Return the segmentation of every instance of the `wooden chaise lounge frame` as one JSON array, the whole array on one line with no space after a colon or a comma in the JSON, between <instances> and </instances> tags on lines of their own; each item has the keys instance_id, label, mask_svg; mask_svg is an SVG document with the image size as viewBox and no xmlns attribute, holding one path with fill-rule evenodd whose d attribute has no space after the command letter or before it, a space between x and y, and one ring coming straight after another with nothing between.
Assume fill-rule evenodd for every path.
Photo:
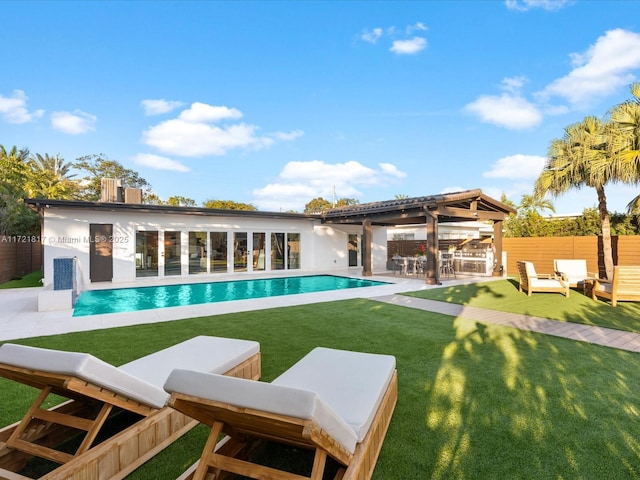
<instances>
[{"instance_id":1,"label":"wooden chaise lounge frame","mask_svg":"<svg viewBox=\"0 0 640 480\"><path fill-rule=\"evenodd\" d=\"M599 297L610 299L612 307L616 307L618 301L640 301L640 266L614 266L613 280L609 281L597 278L590 279L593 284L591 291L592 299L595 300Z\"/></svg>"},{"instance_id":2,"label":"wooden chaise lounge frame","mask_svg":"<svg viewBox=\"0 0 640 480\"><path fill-rule=\"evenodd\" d=\"M121 479L130 473L197 425L197 421L167 406L156 408L132 399L92 382L73 376L26 368L0 363L0 376L42 390L21 420L0 430L0 479L19 480L31 478L18 473L30 458L37 457L55 462L61 465L40 478L50 480L68 480ZM108 418L119 409L143 416L137 422L94 446L94 442ZM261 374L260 351L226 371L224 375L254 380L259 379ZM70 454L54 448L77 434L78 430L86 433L75 453ZM70 399L51 409L42 409L42 404L51 393ZM211 339L216 337L196 337L191 341L202 338Z\"/></svg>"},{"instance_id":3,"label":"wooden chaise lounge frame","mask_svg":"<svg viewBox=\"0 0 640 480\"><path fill-rule=\"evenodd\" d=\"M368 430L362 441L357 443L353 453L345 448L314 420L273 413L267 411L240 407L227 403L173 391L169 404L203 423L211 426L211 431L199 461L183 474L178 480L225 479L240 475L255 479L300 480L322 480L328 456L337 461L340 467L334 479L349 480L369 480L373 473L397 400L397 373L395 367ZM314 458L310 476L305 476L250 462L248 457L266 440L314 450ZM359 372L364 376L368 372Z\"/></svg>"}]
</instances>

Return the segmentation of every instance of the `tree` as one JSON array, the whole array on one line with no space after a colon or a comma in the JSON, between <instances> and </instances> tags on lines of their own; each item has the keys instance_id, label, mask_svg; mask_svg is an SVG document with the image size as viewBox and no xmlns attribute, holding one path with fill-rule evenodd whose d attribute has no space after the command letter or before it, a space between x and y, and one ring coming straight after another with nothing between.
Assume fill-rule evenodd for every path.
<instances>
[{"instance_id":1,"label":"tree","mask_svg":"<svg viewBox=\"0 0 640 480\"><path fill-rule=\"evenodd\" d=\"M550 200L543 198L536 197L533 195L526 195L522 195L521 202L519 206L519 209L525 212L538 213L543 210L548 210L555 213L555 208L553 204Z\"/></svg>"},{"instance_id":2,"label":"tree","mask_svg":"<svg viewBox=\"0 0 640 480\"><path fill-rule=\"evenodd\" d=\"M166 203L167 205L174 206L180 206L193 207L197 206L196 201L193 199L181 196L170 196Z\"/></svg>"},{"instance_id":3,"label":"tree","mask_svg":"<svg viewBox=\"0 0 640 480\"><path fill-rule=\"evenodd\" d=\"M101 197L101 178L112 178L121 179L123 188L141 188L144 196L152 194L151 185L135 171L126 168L117 161L104 158L103 154L93 154L78 158L73 167L81 170L85 170L90 173L80 180L81 189L78 196L83 200L90 201L99 201Z\"/></svg>"},{"instance_id":4,"label":"tree","mask_svg":"<svg viewBox=\"0 0 640 480\"><path fill-rule=\"evenodd\" d=\"M359 202L357 199L349 198L342 198L338 200L337 201L335 207L339 207L359 204Z\"/></svg>"},{"instance_id":5,"label":"tree","mask_svg":"<svg viewBox=\"0 0 640 480\"><path fill-rule=\"evenodd\" d=\"M640 83L634 82L630 88L633 98L614 107L610 113L612 144L612 150L618 161L620 168L620 176L622 181L634 185L640 184ZM627 207L627 212L631 215L640 215L640 194L630 201Z\"/></svg>"},{"instance_id":6,"label":"tree","mask_svg":"<svg viewBox=\"0 0 640 480\"><path fill-rule=\"evenodd\" d=\"M607 134L608 127L602 121L590 115L581 122L572 124L565 128L564 138L553 139L548 150L546 163L542 172L536 181L534 189L534 196L541 199L548 193L556 197L571 189L586 186L595 188L598 199L598 210L600 218L603 243L603 259L607 278L612 278L613 272L613 257L612 253L610 219L606 202L605 185L611 181L619 181L619 172L610 153L610 140Z\"/></svg>"},{"instance_id":7,"label":"tree","mask_svg":"<svg viewBox=\"0 0 640 480\"><path fill-rule=\"evenodd\" d=\"M3 145L0 145L0 193L6 194L24 196L24 187L27 180L29 171L27 163L29 155L29 150L25 148L18 150L15 145L8 152Z\"/></svg>"},{"instance_id":8,"label":"tree","mask_svg":"<svg viewBox=\"0 0 640 480\"><path fill-rule=\"evenodd\" d=\"M79 191L79 186L77 182L71 179L76 175L69 172L73 166L58 155L54 156L36 154L30 157L28 163L30 168L30 172L25 188L27 195L32 198L67 199L75 199Z\"/></svg>"},{"instance_id":9,"label":"tree","mask_svg":"<svg viewBox=\"0 0 640 480\"><path fill-rule=\"evenodd\" d=\"M225 210L237 210L252 211L256 211L257 209L254 205L245 203L237 202L230 200L215 200L211 199L213 200L208 200L203 204L204 208L218 209Z\"/></svg>"},{"instance_id":10,"label":"tree","mask_svg":"<svg viewBox=\"0 0 640 480\"><path fill-rule=\"evenodd\" d=\"M0 234L7 235L37 235L39 228L39 217L24 204L23 197L26 196L25 185L29 177L29 171L28 164L29 150L25 148L18 150L15 146L8 150L0 144Z\"/></svg>"},{"instance_id":11,"label":"tree","mask_svg":"<svg viewBox=\"0 0 640 480\"><path fill-rule=\"evenodd\" d=\"M322 197L317 197L306 203L304 211L306 213L315 213L323 211L332 208L332 204L327 200Z\"/></svg>"}]
</instances>

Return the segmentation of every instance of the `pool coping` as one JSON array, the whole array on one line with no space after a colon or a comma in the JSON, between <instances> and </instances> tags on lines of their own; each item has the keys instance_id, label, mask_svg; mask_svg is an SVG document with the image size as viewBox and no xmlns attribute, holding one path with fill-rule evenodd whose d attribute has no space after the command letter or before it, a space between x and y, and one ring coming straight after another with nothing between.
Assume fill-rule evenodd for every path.
<instances>
[{"instance_id":1,"label":"pool coping","mask_svg":"<svg viewBox=\"0 0 640 480\"><path fill-rule=\"evenodd\" d=\"M387 282L385 285L251 299L209 303L179 307L169 307L131 312L114 313L73 317L73 309L43 312L38 312L38 293L43 289L40 287L0 290L0 309L3 313L0 323L0 341L12 340L73 332L111 328L131 325L173 321L197 317L300 305L357 298L373 298L405 292L440 287L436 285L427 285L423 278L406 278L396 277L390 272L384 272L365 277L352 271L306 272L298 276L319 275L324 274ZM105 284L97 285L91 289L136 287L177 283L178 278L163 282L157 280L132 283ZM491 277L464 277L445 281L442 286L490 281ZM178 283L202 283L211 281L209 276L205 278L186 279L180 278ZM257 279L278 276L294 276L289 271L288 275L266 275L247 276L242 279ZM219 277L219 281L229 281L230 276Z\"/></svg>"}]
</instances>

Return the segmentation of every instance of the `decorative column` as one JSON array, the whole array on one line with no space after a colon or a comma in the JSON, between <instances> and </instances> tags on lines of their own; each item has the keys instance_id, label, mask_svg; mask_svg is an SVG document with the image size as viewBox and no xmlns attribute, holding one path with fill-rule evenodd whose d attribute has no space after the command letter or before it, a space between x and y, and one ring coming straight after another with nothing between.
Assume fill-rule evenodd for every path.
<instances>
[{"instance_id":1,"label":"decorative column","mask_svg":"<svg viewBox=\"0 0 640 480\"><path fill-rule=\"evenodd\" d=\"M498 221L494 221L493 226L493 250L494 256L493 269L492 276L503 276L505 266L502 263L503 244L502 237L502 231L503 221L502 220Z\"/></svg>"},{"instance_id":2,"label":"decorative column","mask_svg":"<svg viewBox=\"0 0 640 480\"><path fill-rule=\"evenodd\" d=\"M438 242L438 222L437 215L426 210L426 215L425 219L426 223L427 245L427 250L426 254L427 258L427 269L425 283L431 285L440 285L441 283L439 279Z\"/></svg>"},{"instance_id":3,"label":"decorative column","mask_svg":"<svg viewBox=\"0 0 640 480\"><path fill-rule=\"evenodd\" d=\"M368 217L363 221L362 238L362 245L363 267L363 276L372 276L372 240L371 221Z\"/></svg>"}]
</instances>

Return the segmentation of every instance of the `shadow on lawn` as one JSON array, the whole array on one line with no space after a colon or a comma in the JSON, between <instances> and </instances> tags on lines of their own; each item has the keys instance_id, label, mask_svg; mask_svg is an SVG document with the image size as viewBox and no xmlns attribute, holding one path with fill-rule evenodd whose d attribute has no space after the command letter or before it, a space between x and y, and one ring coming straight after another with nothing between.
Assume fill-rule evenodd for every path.
<instances>
[{"instance_id":1,"label":"shadow on lawn","mask_svg":"<svg viewBox=\"0 0 640 480\"><path fill-rule=\"evenodd\" d=\"M640 412L638 405L638 355L523 331L482 324L458 318L453 322L450 341L442 345L435 358L420 366L425 382L411 394L417 398L407 399L407 388L403 389L399 408L412 408L407 401L421 404L409 418L422 420L422 433L410 424L394 426L420 444L419 449L425 452L422 465L415 464L415 471L426 471L423 478L438 479L461 478L493 479L512 478L638 478L640 474L638 427Z\"/></svg>"},{"instance_id":2,"label":"shadow on lawn","mask_svg":"<svg viewBox=\"0 0 640 480\"><path fill-rule=\"evenodd\" d=\"M599 300L594 300L584 295L581 289L572 289L568 298L558 293L535 293L530 297L518 290L518 280L509 279L473 284L439 288L405 293L410 296L502 311L589 325L599 326L640 333L640 302L620 302L617 307L612 307L610 303Z\"/></svg>"},{"instance_id":3,"label":"shadow on lawn","mask_svg":"<svg viewBox=\"0 0 640 480\"><path fill-rule=\"evenodd\" d=\"M399 392L398 403L372 480L454 479L458 480L576 478L640 478L640 439L637 432L640 421L640 355L554 337L363 299L351 300L215 316L97 331L30 339L21 343L88 352L117 365L196 335L212 335L260 341L263 381L271 381L316 346L394 355L397 361ZM175 478L198 457L206 439L207 429L197 429L128 476L133 480L146 480L150 478ZM474 291L480 296L504 302L514 285L503 281L505 291L485 284ZM4 399L22 396L10 381L0 382ZM20 405L8 409L6 400L0 414L8 422Z\"/></svg>"}]
</instances>

